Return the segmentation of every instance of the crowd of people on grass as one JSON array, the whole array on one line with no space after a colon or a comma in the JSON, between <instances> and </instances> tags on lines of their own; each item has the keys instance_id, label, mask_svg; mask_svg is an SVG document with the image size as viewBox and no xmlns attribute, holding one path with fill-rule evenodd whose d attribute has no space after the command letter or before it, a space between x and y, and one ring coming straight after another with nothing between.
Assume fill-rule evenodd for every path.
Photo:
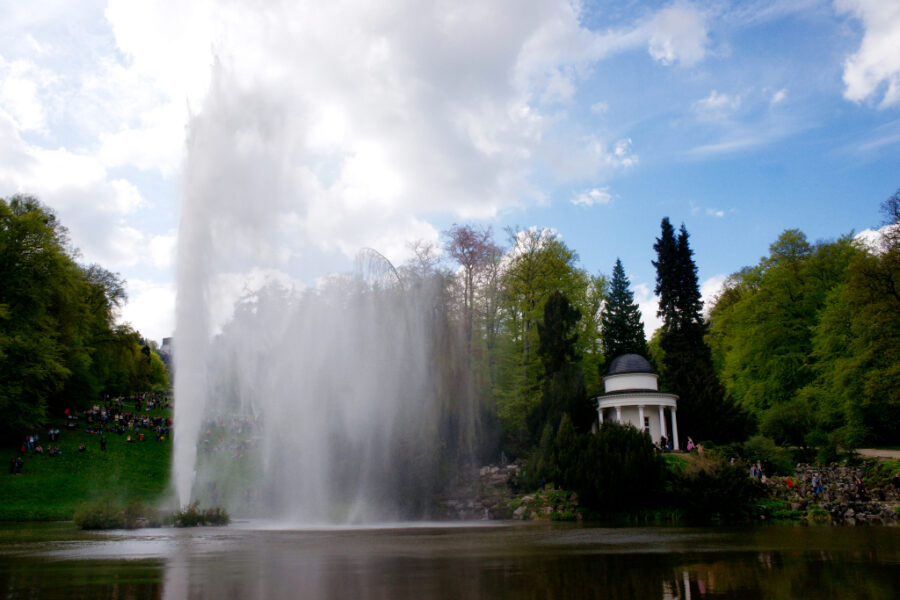
<instances>
[{"instance_id":1,"label":"crowd of people on grass","mask_svg":"<svg viewBox=\"0 0 900 600\"><path fill-rule=\"evenodd\" d=\"M237 415L226 415L207 420L203 425L203 438L199 446L201 454L208 454L229 452L233 458L240 458L244 453L257 447L258 439L259 422L253 416Z\"/></svg>"},{"instance_id":2,"label":"crowd of people on grass","mask_svg":"<svg viewBox=\"0 0 900 600\"><path fill-rule=\"evenodd\" d=\"M170 437L173 425L173 418L157 415L152 417L148 411L157 410L166 410L172 407L171 392L160 393L149 392L123 397L109 398L105 403L94 405L89 409L80 412L66 407L62 416L67 431L79 431L100 436L99 444L101 451L105 451L107 446L107 434L115 434L126 437L125 441L131 443L154 439L159 442L164 442ZM62 451L58 443L61 433L59 428L52 426L47 430L47 442L43 446L39 434L31 433L23 439L17 456L10 460L10 474L22 474L25 459L26 455L44 455L52 457L61 455ZM80 453L87 452L87 445L81 442L76 450Z\"/></svg>"}]
</instances>

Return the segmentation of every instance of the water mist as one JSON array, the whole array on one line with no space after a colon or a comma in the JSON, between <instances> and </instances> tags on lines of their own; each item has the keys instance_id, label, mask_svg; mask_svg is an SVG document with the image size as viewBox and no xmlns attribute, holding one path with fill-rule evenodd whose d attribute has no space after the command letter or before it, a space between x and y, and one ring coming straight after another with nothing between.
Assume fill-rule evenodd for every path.
<instances>
[{"instance_id":1,"label":"water mist","mask_svg":"<svg viewBox=\"0 0 900 600\"><path fill-rule=\"evenodd\" d=\"M276 96L238 91L221 67L216 67L209 99L190 125L178 253L177 324L175 338L175 424L173 478L179 503L222 504L234 514L280 518L298 522L365 522L426 516L433 496L470 460L476 426L460 337L450 322L445 280L442 276L400 275L380 256L370 252L355 273L332 277L310 290L274 282L249 288L221 329L212 323L223 280L284 265L282 216L303 211L303 199L292 192L294 161L302 161L295 137L304 124L292 121Z\"/></svg>"}]
</instances>

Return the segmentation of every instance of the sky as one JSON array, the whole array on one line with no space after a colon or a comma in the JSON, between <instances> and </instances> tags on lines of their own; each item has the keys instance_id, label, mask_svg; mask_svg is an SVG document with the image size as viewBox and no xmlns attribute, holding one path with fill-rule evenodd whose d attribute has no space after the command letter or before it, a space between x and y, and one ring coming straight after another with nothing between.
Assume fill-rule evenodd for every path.
<instances>
[{"instance_id":1,"label":"sky","mask_svg":"<svg viewBox=\"0 0 900 600\"><path fill-rule=\"evenodd\" d=\"M506 244L508 227L551 227L578 255L581 268L609 275L617 257L622 260L650 331L655 327L653 246L663 216L689 230L705 298L711 298L726 275L758 262L783 229L800 228L812 242L880 226L879 204L900 188L900 2L893 0L771 0L687 2L508 0L389 1L137 0L0 0L0 197L30 193L56 211L85 263L98 263L126 279L129 298L120 318L157 342L174 333L178 234L185 201L205 192L204 212L228 212L223 240L253 247L252 260L229 264L212 299L220 320L240 293L273 279L311 286L329 273L349 271L358 249L371 246L398 264L408 259L410 241L435 242L455 223L493 228L497 243Z\"/></svg>"}]
</instances>

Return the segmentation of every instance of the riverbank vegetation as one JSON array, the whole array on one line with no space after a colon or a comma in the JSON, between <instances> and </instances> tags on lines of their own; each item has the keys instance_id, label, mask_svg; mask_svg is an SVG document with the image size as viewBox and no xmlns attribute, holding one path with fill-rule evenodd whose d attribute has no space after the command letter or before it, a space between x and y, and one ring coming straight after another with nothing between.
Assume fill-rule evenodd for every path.
<instances>
[{"instance_id":1,"label":"riverbank vegetation","mask_svg":"<svg viewBox=\"0 0 900 600\"><path fill-rule=\"evenodd\" d=\"M169 384L168 373L153 344L145 340L129 326L116 323L117 313L126 300L125 281L97 264L83 265L77 261L78 251L70 245L66 229L51 210L32 197L14 196L8 199L0 198L0 375L0 447L14 447L28 434L43 429L49 419L63 414L65 409L82 410L107 397L152 390L165 391Z\"/></svg>"},{"instance_id":2,"label":"riverbank vegetation","mask_svg":"<svg viewBox=\"0 0 900 600\"><path fill-rule=\"evenodd\" d=\"M863 444L897 446L900 432L900 191L884 202L885 228L862 240L848 233L834 240L810 242L800 230L788 229L779 236L758 264L735 271L710 303L703 305L688 229L662 218L659 237L652 241L661 327L648 342L623 263L610 257L612 277L582 269L577 253L550 229L509 228L501 246L490 229L458 224L445 231L443 253L425 243L414 244L414 260L390 271L400 284L395 293L427 285L439 290L433 306L435 341L428 360L441 367L431 392L440 398L441 415L411 445L440 454L428 471L436 481L423 481L415 469L395 469L403 476L384 485L411 488L403 497L425 498L417 488L438 493L458 478L462 466L517 459L528 463L522 485L533 489L550 480L578 494L583 507L602 512L653 510L666 505L690 515L736 516L755 502L744 465L765 460L774 475L789 475L797 462L833 462ZM115 325L115 313L125 300L123 281L100 267L78 265L63 228L51 211L33 199L19 196L0 201L0 372L8 375L0 379L0 434L9 448L32 429L44 427L67 408L82 409L107 396L168 386L167 374L152 345L126 326ZM67 465L67 474L42 475L42 461L55 459L58 466L76 458L79 439L93 455L98 441L79 431L64 439L62 456L27 461L27 477L12 477L1 493L0 517L71 518L79 501L108 486L126 490L124 499L149 500L166 486L170 444L148 441ZM658 455L645 433L613 424L598 425L591 398L601 393L606 366L623 351L646 354L660 376L660 389L679 395L678 417L682 448L689 435L713 452L689 462ZM128 453L153 446L138 459Z\"/></svg>"}]
</instances>

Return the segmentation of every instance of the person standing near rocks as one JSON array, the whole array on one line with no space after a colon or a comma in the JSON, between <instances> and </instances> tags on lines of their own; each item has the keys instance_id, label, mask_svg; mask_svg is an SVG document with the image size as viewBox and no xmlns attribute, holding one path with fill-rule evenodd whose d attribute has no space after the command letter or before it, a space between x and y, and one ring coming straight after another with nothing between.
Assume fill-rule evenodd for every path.
<instances>
[{"instance_id":1,"label":"person standing near rocks","mask_svg":"<svg viewBox=\"0 0 900 600\"><path fill-rule=\"evenodd\" d=\"M856 478L856 483L857 493L858 499L865 501L868 500L866 493L864 483L858 475Z\"/></svg>"}]
</instances>

